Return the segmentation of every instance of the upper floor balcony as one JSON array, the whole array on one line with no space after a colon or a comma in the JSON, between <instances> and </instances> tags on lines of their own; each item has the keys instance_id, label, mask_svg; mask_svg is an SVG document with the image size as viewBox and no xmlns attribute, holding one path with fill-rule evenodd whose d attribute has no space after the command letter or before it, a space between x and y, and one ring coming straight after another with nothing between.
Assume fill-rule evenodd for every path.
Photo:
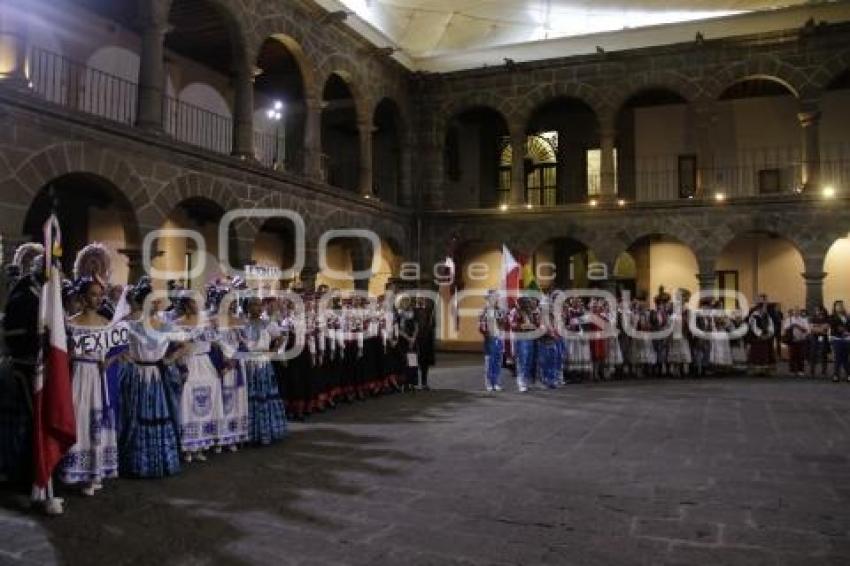
<instances>
[{"instance_id":1,"label":"upper floor balcony","mask_svg":"<svg viewBox=\"0 0 850 566\"><path fill-rule=\"evenodd\" d=\"M355 76L330 64L326 70L289 35L274 32L254 49L235 26L235 17L217 4L203 0L173 0L167 14L147 13L145 7L158 5L151 0L119 0L111 7L82 0L61 0L62 10L42 0L31 2L9 2L0 7L0 39L4 62L0 82L45 103L156 134L162 134L203 151L234 156L272 170L303 177L394 205L410 205L409 132L402 129L403 92L386 92L384 96L367 95Z\"/></svg>"}]
</instances>

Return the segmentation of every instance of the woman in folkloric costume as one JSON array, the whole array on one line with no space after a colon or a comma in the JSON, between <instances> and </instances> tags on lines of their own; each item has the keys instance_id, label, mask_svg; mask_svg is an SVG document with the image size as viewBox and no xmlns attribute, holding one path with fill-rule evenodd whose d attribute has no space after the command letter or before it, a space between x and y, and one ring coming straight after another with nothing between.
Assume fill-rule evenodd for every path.
<instances>
[{"instance_id":1,"label":"woman in folkloric costume","mask_svg":"<svg viewBox=\"0 0 850 566\"><path fill-rule=\"evenodd\" d=\"M520 392L527 392L532 383L535 369L535 339L533 335L537 329L534 319L532 301L527 297L519 297L513 314L511 323L514 334L516 351L517 387Z\"/></svg>"},{"instance_id":2,"label":"woman in folkloric costume","mask_svg":"<svg viewBox=\"0 0 850 566\"><path fill-rule=\"evenodd\" d=\"M97 312L101 305L109 276L109 262L107 250L101 244L91 244L80 251L75 262L76 294L82 298L81 311L67 321L67 330L70 343L73 403L77 432L76 442L63 459L60 465L59 477L66 484L81 485L84 494L91 496L102 487L102 480L118 477L118 457L116 419L113 409L109 404L106 372L107 358L107 347L102 340L92 340L85 337L107 330L110 322Z\"/></svg>"},{"instance_id":3,"label":"woman in folkloric costume","mask_svg":"<svg viewBox=\"0 0 850 566\"><path fill-rule=\"evenodd\" d=\"M590 351L591 353L592 375L591 379L595 381L606 379L605 371L607 366L607 345L608 347L607 339L604 335L605 325L606 322L603 316L603 309L601 303L591 299L586 317L586 321L585 327L588 331Z\"/></svg>"},{"instance_id":4,"label":"woman in folkloric costume","mask_svg":"<svg viewBox=\"0 0 850 566\"><path fill-rule=\"evenodd\" d=\"M178 408L167 383L170 373L178 371L173 366L173 356L166 356L170 345L170 326L162 320L156 307L156 301L146 306L146 300L152 291L150 281L144 277L132 290L129 296L131 312L126 321L129 339L127 358L121 382L121 421L119 443L119 459L121 475L143 478L157 478L175 474L180 471L179 425Z\"/></svg>"},{"instance_id":5,"label":"woman in folkloric costume","mask_svg":"<svg viewBox=\"0 0 850 566\"><path fill-rule=\"evenodd\" d=\"M277 349L280 336L280 331L276 325L262 318L262 305L259 299L251 297L245 300L245 310L247 314L247 320L240 333L240 339L246 350L246 357L244 364L248 393L249 415L249 441L262 445L268 445L283 438L286 433L286 417L283 402L280 395L277 381L269 355L271 351Z\"/></svg>"},{"instance_id":6,"label":"woman in folkloric costume","mask_svg":"<svg viewBox=\"0 0 850 566\"><path fill-rule=\"evenodd\" d=\"M636 329L639 335L632 337L631 343L631 352L630 357L634 366L641 376L645 378L650 376L657 360L653 342L649 335L652 331L652 325L650 319L650 314L647 308L644 304L639 304L636 315Z\"/></svg>"},{"instance_id":7,"label":"woman in folkloric costume","mask_svg":"<svg viewBox=\"0 0 850 566\"><path fill-rule=\"evenodd\" d=\"M592 362L590 346L590 342L584 327L585 311L579 299L573 298L566 315L568 332L565 338L567 342L567 366L574 379L580 381L592 374Z\"/></svg>"},{"instance_id":8,"label":"woman in folkloric costume","mask_svg":"<svg viewBox=\"0 0 850 566\"><path fill-rule=\"evenodd\" d=\"M308 415L313 373L313 364L318 361L316 344L308 329L307 312L309 307L305 304L304 311L298 312L293 308L287 307L281 311L274 322L280 332L281 344L292 357L284 362L276 362L280 368L282 389L287 417L291 420L304 421Z\"/></svg>"},{"instance_id":9,"label":"woman in folkloric costume","mask_svg":"<svg viewBox=\"0 0 850 566\"><path fill-rule=\"evenodd\" d=\"M186 378L181 397L181 447L184 458L188 463L193 460L206 461L205 452L217 445L224 418L222 403L221 383L218 372L214 366L210 356L212 345L216 338L215 333L207 317L200 311L194 298L183 297L181 302L183 315L176 322L176 328L182 335L184 343L181 349L180 356L186 367Z\"/></svg>"},{"instance_id":10,"label":"woman in folkloric costume","mask_svg":"<svg viewBox=\"0 0 850 566\"><path fill-rule=\"evenodd\" d=\"M555 320L555 315L551 310L551 304L547 302L543 304L540 320L540 328L543 334L537 341L537 362L543 386L553 390L557 387L562 373L563 362L558 344L563 342L558 330L558 326Z\"/></svg>"},{"instance_id":11,"label":"woman in folkloric costume","mask_svg":"<svg viewBox=\"0 0 850 566\"><path fill-rule=\"evenodd\" d=\"M605 349L606 355L605 361L607 377L614 379L619 378L622 373L623 362L624 362L619 340L618 323L618 313L616 308L612 311L609 304L604 303L602 317L605 323L604 325L607 336Z\"/></svg>"},{"instance_id":12,"label":"woman in folkloric costume","mask_svg":"<svg viewBox=\"0 0 850 566\"><path fill-rule=\"evenodd\" d=\"M747 352L746 339L749 329L744 319L743 313L739 310L735 310L732 314L730 318L732 329L729 335L733 369L737 373L744 373L747 368Z\"/></svg>"},{"instance_id":13,"label":"woman in folkloric costume","mask_svg":"<svg viewBox=\"0 0 850 566\"><path fill-rule=\"evenodd\" d=\"M237 315L237 300L224 300L230 291L224 287L216 287L209 295L208 301L210 312L217 312L216 325L217 334L216 343L223 357L223 366L221 372L222 403L223 417L216 446L237 452L239 444L247 442L249 438L248 411L248 396L242 356L240 354L241 346L241 334L245 321Z\"/></svg>"},{"instance_id":14,"label":"woman in folkloric costume","mask_svg":"<svg viewBox=\"0 0 850 566\"><path fill-rule=\"evenodd\" d=\"M758 375L768 375L772 373L775 367L776 361L774 343L774 336L780 329L776 328L769 312L766 300L763 296L762 301L754 308L748 318L749 330L749 355L748 359L751 372Z\"/></svg>"},{"instance_id":15,"label":"woman in folkloric costume","mask_svg":"<svg viewBox=\"0 0 850 566\"><path fill-rule=\"evenodd\" d=\"M733 365L730 336L734 328L730 319L724 314L718 314L712 318L712 333L710 343L710 347L709 362L714 370L721 373L727 372ZM720 306L718 304L715 308L719 310Z\"/></svg>"},{"instance_id":16,"label":"woman in folkloric costume","mask_svg":"<svg viewBox=\"0 0 850 566\"><path fill-rule=\"evenodd\" d=\"M688 335L689 324L688 319L689 314L684 305L680 308L674 308L669 316L669 321L671 332L668 342L667 351L667 361L671 374L682 379L688 375L690 366L692 359Z\"/></svg>"}]
</instances>

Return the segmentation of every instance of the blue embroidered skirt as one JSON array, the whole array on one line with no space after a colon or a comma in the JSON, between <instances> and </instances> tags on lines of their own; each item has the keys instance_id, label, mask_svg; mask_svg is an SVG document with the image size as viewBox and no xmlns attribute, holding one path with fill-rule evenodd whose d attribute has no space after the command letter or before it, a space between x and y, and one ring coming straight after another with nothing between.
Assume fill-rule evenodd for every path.
<instances>
[{"instance_id":1,"label":"blue embroidered skirt","mask_svg":"<svg viewBox=\"0 0 850 566\"><path fill-rule=\"evenodd\" d=\"M286 432L286 420L284 406L279 391L276 377L271 362L264 360L247 360L244 365L248 392L249 424L249 438L251 442L267 445L283 438Z\"/></svg>"},{"instance_id":2,"label":"blue embroidered skirt","mask_svg":"<svg viewBox=\"0 0 850 566\"><path fill-rule=\"evenodd\" d=\"M173 413L173 403L169 399L170 393L163 378L163 371L160 365L140 365L133 363L124 366L125 371L121 381L121 404L122 410L119 443L119 460L121 474L137 477L161 477L178 473L180 469L180 453L175 415Z\"/></svg>"}]
</instances>

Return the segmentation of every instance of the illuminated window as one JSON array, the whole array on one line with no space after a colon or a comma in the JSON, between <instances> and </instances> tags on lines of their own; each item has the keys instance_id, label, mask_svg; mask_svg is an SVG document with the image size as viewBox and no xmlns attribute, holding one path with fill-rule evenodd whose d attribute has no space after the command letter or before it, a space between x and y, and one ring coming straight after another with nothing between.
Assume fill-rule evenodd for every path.
<instances>
[{"instance_id":1,"label":"illuminated window","mask_svg":"<svg viewBox=\"0 0 850 566\"><path fill-rule=\"evenodd\" d=\"M598 196L601 192L601 149L591 149L586 151L587 173L587 192L588 196ZM617 160L617 150L615 147L614 152L614 191L616 195L618 189Z\"/></svg>"},{"instance_id":2,"label":"illuminated window","mask_svg":"<svg viewBox=\"0 0 850 566\"><path fill-rule=\"evenodd\" d=\"M537 206L555 206L557 202L557 158L558 136L557 132L544 132L527 136L526 151L524 158L525 186L525 193L526 203ZM513 153L509 138L504 138L500 150L499 181L498 191L500 204L509 202L512 175L512 167Z\"/></svg>"}]
</instances>

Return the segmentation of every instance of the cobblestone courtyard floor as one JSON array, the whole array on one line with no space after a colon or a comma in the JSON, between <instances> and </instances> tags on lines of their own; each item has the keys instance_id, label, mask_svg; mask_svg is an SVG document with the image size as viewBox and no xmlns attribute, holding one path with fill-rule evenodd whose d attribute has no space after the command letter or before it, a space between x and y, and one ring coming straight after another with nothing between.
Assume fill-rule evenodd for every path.
<instances>
[{"instance_id":1,"label":"cobblestone courtyard floor","mask_svg":"<svg viewBox=\"0 0 850 566\"><path fill-rule=\"evenodd\" d=\"M161 481L118 480L93 499L69 495L65 517L50 520L20 511L8 493L0 510L0 564L365 564L417 565L470 564L637 565L644 564L847 565L850 561L850 384L784 379L717 378L700 381L648 381L569 386L555 392L486 394L481 389L477 359L454 358L434 373L435 392L390 396L347 407L291 428L291 436L279 446L219 456L189 467L178 477Z\"/></svg>"}]
</instances>

